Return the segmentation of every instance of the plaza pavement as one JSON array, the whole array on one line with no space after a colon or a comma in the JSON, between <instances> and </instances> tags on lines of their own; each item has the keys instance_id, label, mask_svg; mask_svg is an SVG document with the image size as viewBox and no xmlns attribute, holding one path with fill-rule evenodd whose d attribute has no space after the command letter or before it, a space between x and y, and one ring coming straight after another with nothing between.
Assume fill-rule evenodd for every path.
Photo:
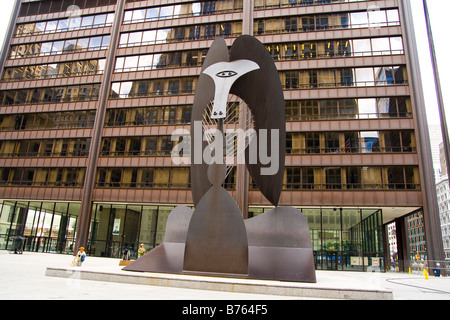
<instances>
[{"instance_id":1,"label":"plaza pavement","mask_svg":"<svg viewBox=\"0 0 450 320\"><path fill-rule=\"evenodd\" d=\"M50 276L46 275L47 268L63 268L83 272L98 271L130 275L119 266L119 259L92 257L87 257L82 267L68 267L73 257L69 255L25 252L21 254L13 254L5 250L0 250L0 300L156 300L284 300L315 299L307 297L270 294L245 293L181 288L170 286L157 286L106 281L84 280L75 273L68 277ZM316 271L317 283L307 285L322 288L328 288L356 290L379 290L385 292L392 292L393 300L450 300L450 277L436 277L429 275L428 281L423 275L391 272L379 273L324 271ZM343 294L342 299L346 298Z\"/></svg>"}]
</instances>

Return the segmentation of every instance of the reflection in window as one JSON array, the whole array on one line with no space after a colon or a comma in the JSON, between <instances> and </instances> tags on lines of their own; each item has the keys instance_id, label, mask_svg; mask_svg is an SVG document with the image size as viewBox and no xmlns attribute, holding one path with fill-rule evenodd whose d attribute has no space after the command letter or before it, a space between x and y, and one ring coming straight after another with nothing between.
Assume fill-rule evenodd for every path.
<instances>
[{"instance_id":1,"label":"reflection in window","mask_svg":"<svg viewBox=\"0 0 450 320\"><path fill-rule=\"evenodd\" d=\"M100 36L98 37L92 37L90 40L88 48L89 51L98 50L102 45L102 37Z\"/></svg>"},{"instance_id":2,"label":"reflection in window","mask_svg":"<svg viewBox=\"0 0 450 320\"><path fill-rule=\"evenodd\" d=\"M11 48L9 59L16 59L35 56L40 56L55 55L78 52L81 52L89 50L105 50L109 45L110 35L100 37L82 38L76 39L76 45L73 38L65 41L59 41L39 43L34 43L18 45L13 45ZM67 50L62 51L65 47ZM66 41L67 45L64 45Z\"/></svg>"},{"instance_id":3,"label":"reflection in window","mask_svg":"<svg viewBox=\"0 0 450 320\"><path fill-rule=\"evenodd\" d=\"M374 55L384 54L385 55L390 53L390 43L389 38L375 38L373 39L372 40L372 48Z\"/></svg>"},{"instance_id":4,"label":"reflection in window","mask_svg":"<svg viewBox=\"0 0 450 320\"><path fill-rule=\"evenodd\" d=\"M391 37L390 40L392 54L396 54L403 53L403 46L402 37Z\"/></svg>"},{"instance_id":5,"label":"reflection in window","mask_svg":"<svg viewBox=\"0 0 450 320\"><path fill-rule=\"evenodd\" d=\"M172 19L183 17L215 14L223 12L233 12L242 10L242 1L238 0L226 0L222 1L208 1L188 3L184 4L155 7L125 11L123 24L133 23L137 23L145 21Z\"/></svg>"},{"instance_id":6,"label":"reflection in window","mask_svg":"<svg viewBox=\"0 0 450 320\"><path fill-rule=\"evenodd\" d=\"M82 19L81 17L73 16L74 17L70 17L68 21L68 26L69 30L73 30L78 29L81 27L81 23Z\"/></svg>"},{"instance_id":7,"label":"reflection in window","mask_svg":"<svg viewBox=\"0 0 450 320\"><path fill-rule=\"evenodd\" d=\"M157 31L156 42L157 43L165 43L168 39L169 41L169 35L171 31L171 29L160 29Z\"/></svg>"},{"instance_id":8,"label":"reflection in window","mask_svg":"<svg viewBox=\"0 0 450 320\"><path fill-rule=\"evenodd\" d=\"M367 11L362 11L364 12L354 12L350 13L350 18L352 27L355 28L363 27L368 25L368 18Z\"/></svg>"},{"instance_id":9,"label":"reflection in window","mask_svg":"<svg viewBox=\"0 0 450 320\"><path fill-rule=\"evenodd\" d=\"M64 41L55 41L54 43L53 41L52 52L54 54L62 54L63 52L64 45Z\"/></svg>"},{"instance_id":10,"label":"reflection in window","mask_svg":"<svg viewBox=\"0 0 450 320\"><path fill-rule=\"evenodd\" d=\"M139 81L117 82L112 84L111 89L110 97L115 99L120 98L128 98L152 96L165 95L192 94L195 90L197 78L187 77L188 78L174 79L168 79L146 80Z\"/></svg>"},{"instance_id":11,"label":"reflection in window","mask_svg":"<svg viewBox=\"0 0 450 320\"><path fill-rule=\"evenodd\" d=\"M165 167L163 168L99 168L97 175L96 184L97 187L124 188L132 188L136 187L143 188L172 189L187 189L190 187L189 178L189 168L169 168Z\"/></svg>"},{"instance_id":12,"label":"reflection in window","mask_svg":"<svg viewBox=\"0 0 450 320\"><path fill-rule=\"evenodd\" d=\"M18 90L12 90L0 91L0 105L20 105L24 104L47 103L63 102L86 101L94 101L98 99L100 84L94 84L92 85L78 86L47 88L28 89ZM82 90L83 94L79 94L82 87Z\"/></svg>"},{"instance_id":13,"label":"reflection in window","mask_svg":"<svg viewBox=\"0 0 450 320\"><path fill-rule=\"evenodd\" d=\"M93 25L94 19L94 17L92 16L85 16L81 18L83 19L82 20L81 27L83 28L87 28Z\"/></svg>"},{"instance_id":14,"label":"reflection in window","mask_svg":"<svg viewBox=\"0 0 450 320\"><path fill-rule=\"evenodd\" d=\"M355 68L356 81L357 85L358 86L373 86L374 84L374 79L373 68Z\"/></svg>"},{"instance_id":15,"label":"reflection in window","mask_svg":"<svg viewBox=\"0 0 450 320\"><path fill-rule=\"evenodd\" d=\"M369 27L382 27L387 26L387 21L386 12L383 10L370 10L370 6L368 12L369 23Z\"/></svg>"},{"instance_id":16,"label":"reflection in window","mask_svg":"<svg viewBox=\"0 0 450 320\"><path fill-rule=\"evenodd\" d=\"M376 99L358 99L358 106L359 110L360 118L375 118L377 114L376 101Z\"/></svg>"},{"instance_id":17,"label":"reflection in window","mask_svg":"<svg viewBox=\"0 0 450 320\"><path fill-rule=\"evenodd\" d=\"M142 108L122 109L116 109L108 110L105 122L105 126L109 127L124 126L142 126L168 124L188 124L191 120L192 106L188 105L183 105L179 106L159 106Z\"/></svg>"},{"instance_id":18,"label":"reflection in window","mask_svg":"<svg viewBox=\"0 0 450 320\"><path fill-rule=\"evenodd\" d=\"M114 18L114 13L109 13L107 14L102 14L79 17L75 16L56 20L44 21L17 25L15 36L26 36L40 34L45 34L59 32L64 32L78 30L82 29L103 27L112 25Z\"/></svg>"},{"instance_id":19,"label":"reflection in window","mask_svg":"<svg viewBox=\"0 0 450 320\"><path fill-rule=\"evenodd\" d=\"M321 100L286 100L286 121L306 121L326 119L347 119L352 118L356 119L377 118L389 117L398 118L412 117L410 102L409 98L403 97L390 97L386 98L373 98L351 99Z\"/></svg>"},{"instance_id":20,"label":"reflection in window","mask_svg":"<svg viewBox=\"0 0 450 320\"><path fill-rule=\"evenodd\" d=\"M129 33L122 33L119 42L119 47L129 47L145 45L149 45L157 43L163 43L176 42L190 40L211 39L217 36L239 36L242 32L242 22L232 22L234 23L223 24L206 24L194 26L190 26L171 28L160 29L141 31Z\"/></svg>"},{"instance_id":21,"label":"reflection in window","mask_svg":"<svg viewBox=\"0 0 450 320\"><path fill-rule=\"evenodd\" d=\"M73 76L90 75L102 74L104 71L106 59L102 59L100 60L94 60L70 62L58 63L43 65L30 66L10 68L5 68L4 74L2 80L8 81L21 80L31 80L51 78L69 77Z\"/></svg>"},{"instance_id":22,"label":"reflection in window","mask_svg":"<svg viewBox=\"0 0 450 320\"><path fill-rule=\"evenodd\" d=\"M386 10L387 20L389 23L396 22L400 21L399 17L399 13L397 9Z\"/></svg>"},{"instance_id":23,"label":"reflection in window","mask_svg":"<svg viewBox=\"0 0 450 320\"><path fill-rule=\"evenodd\" d=\"M373 132L361 132L361 149L363 153L366 153L379 152L380 150L379 133L375 131Z\"/></svg>"},{"instance_id":24,"label":"reflection in window","mask_svg":"<svg viewBox=\"0 0 450 320\"><path fill-rule=\"evenodd\" d=\"M285 167L285 177L283 185L283 190L313 189L318 190L329 189L329 190L346 188L347 189L381 190L398 189L420 190L420 184L418 174L418 168L414 166L391 166L389 167L329 167L325 168L315 167L306 168L290 167ZM387 177L386 181L383 177Z\"/></svg>"},{"instance_id":25,"label":"reflection in window","mask_svg":"<svg viewBox=\"0 0 450 320\"><path fill-rule=\"evenodd\" d=\"M261 19L255 20L254 29L254 33L259 35L297 31L307 32L321 30L355 28L376 28L397 25L399 25L398 12L397 8L392 10L371 10L359 12L352 12L349 14L338 13L326 14L321 14L313 16L301 16L297 18L283 18L275 19L271 18L265 20Z\"/></svg>"},{"instance_id":26,"label":"reflection in window","mask_svg":"<svg viewBox=\"0 0 450 320\"><path fill-rule=\"evenodd\" d=\"M280 72L280 79L284 89L295 89L300 88L304 89L322 87L333 87L354 86L363 87L375 85L375 78L374 73L376 73L376 85L402 85L407 83L405 68L404 66L383 66L385 67L367 68L355 68L333 69L322 69L316 70L312 69L297 71L288 71Z\"/></svg>"},{"instance_id":27,"label":"reflection in window","mask_svg":"<svg viewBox=\"0 0 450 320\"><path fill-rule=\"evenodd\" d=\"M416 152L416 148L413 137L414 133L411 129L398 131L361 131L339 132L309 132L305 133L299 132L288 132L286 136L286 149L288 154L303 154L320 153L324 154L329 153L337 154L344 153L399 153L397 152L407 153Z\"/></svg>"},{"instance_id":28,"label":"reflection in window","mask_svg":"<svg viewBox=\"0 0 450 320\"><path fill-rule=\"evenodd\" d=\"M107 15L105 14L101 14L94 16L94 21L93 26L102 26L106 24Z\"/></svg>"},{"instance_id":29,"label":"reflection in window","mask_svg":"<svg viewBox=\"0 0 450 320\"><path fill-rule=\"evenodd\" d=\"M376 84L379 85L385 85L394 84L394 74L392 68L393 67L376 67L375 70L376 80Z\"/></svg>"},{"instance_id":30,"label":"reflection in window","mask_svg":"<svg viewBox=\"0 0 450 320\"><path fill-rule=\"evenodd\" d=\"M371 46L370 39L354 39L353 42L353 47L354 55L357 56L362 56L371 55L372 49L371 51Z\"/></svg>"}]
</instances>

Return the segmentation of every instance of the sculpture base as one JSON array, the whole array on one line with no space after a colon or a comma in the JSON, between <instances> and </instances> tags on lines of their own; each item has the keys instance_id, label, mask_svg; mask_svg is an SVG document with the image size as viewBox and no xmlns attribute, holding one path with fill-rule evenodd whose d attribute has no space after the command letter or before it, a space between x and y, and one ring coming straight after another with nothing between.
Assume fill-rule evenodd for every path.
<instances>
[{"instance_id":1,"label":"sculpture base","mask_svg":"<svg viewBox=\"0 0 450 320\"><path fill-rule=\"evenodd\" d=\"M249 246L249 278L254 279L288 281L314 283L316 282L315 268L313 263L314 259L312 250L307 248L293 248L259 247L255 247Z\"/></svg>"},{"instance_id":2,"label":"sculpture base","mask_svg":"<svg viewBox=\"0 0 450 320\"><path fill-rule=\"evenodd\" d=\"M73 279L89 280L155 286L155 288L147 291L151 299L161 299L159 287L173 288L175 290L182 289L178 293L177 298L182 296L189 299L189 294L193 293L193 299L212 299L227 300L231 296L220 294L227 293L253 294L250 296L232 295L231 299L249 299L268 300L284 296L289 299L307 298L311 299L379 300L393 300L393 292L389 285L380 286L380 283L387 283L384 279L389 277L382 273L370 274L351 271L341 271L337 277L335 271L317 271L317 283L309 283L246 279L235 277L224 277L220 274L217 278L210 274L206 278L198 275L193 276L188 274L173 274L128 272L105 266L105 264L96 265L92 256L88 264L81 268L61 267L46 267L45 276L65 278L74 281ZM136 300L143 297L138 289L139 295L131 292L128 298L136 296ZM114 298L120 300L120 296ZM185 290L196 290L190 292Z\"/></svg>"},{"instance_id":3,"label":"sculpture base","mask_svg":"<svg viewBox=\"0 0 450 320\"><path fill-rule=\"evenodd\" d=\"M288 281L312 283L316 282L315 270L311 272L310 263L313 258L312 251L308 249L249 247L249 270L248 274L242 274L183 270L183 262L184 244L169 244L165 243L157 247L148 253L122 269L126 271L162 273L194 275L233 278L269 280ZM289 268L288 265L295 265L295 268ZM274 259L267 260L268 255Z\"/></svg>"},{"instance_id":4,"label":"sculpture base","mask_svg":"<svg viewBox=\"0 0 450 320\"><path fill-rule=\"evenodd\" d=\"M220 276L220 277L286 281L316 283L316 278L313 253L307 221L299 210L289 207L276 207L256 217L244 220L248 238L248 273L222 273L217 270L209 272L184 269L184 261L186 244L182 241L187 233L188 225L192 212L186 208L176 207L171 213L167 222L167 228L164 242L123 269L127 271L198 275ZM177 232L176 238L174 234L175 228ZM186 230L180 227L182 224Z\"/></svg>"},{"instance_id":5,"label":"sculpture base","mask_svg":"<svg viewBox=\"0 0 450 320\"><path fill-rule=\"evenodd\" d=\"M172 243L166 242L156 247L132 263L122 269L126 271L149 272L180 274L183 270L183 260L185 247L185 243Z\"/></svg>"}]
</instances>

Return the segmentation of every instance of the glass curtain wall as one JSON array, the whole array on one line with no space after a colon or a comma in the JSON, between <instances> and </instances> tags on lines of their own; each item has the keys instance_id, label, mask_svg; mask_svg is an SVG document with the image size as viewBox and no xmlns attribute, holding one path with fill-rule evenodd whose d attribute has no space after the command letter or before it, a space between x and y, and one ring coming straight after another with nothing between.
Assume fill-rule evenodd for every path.
<instances>
[{"instance_id":1,"label":"glass curtain wall","mask_svg":"<svg viewBox=\"0 0 450 320\"><path fill-rule=\"evenodd\" d=\"M302 208L301 210L308 222L314 254L316 270L361 271L384 271L383 238L382 210L378 209L334 208ZM249 217L258 215L271 208L249 208Z\"/></svg>"},{"instance_id":2,"label":"glass curtain wall","mask_svg":"<svg viewBox=\"0 0 450 320\"><path fill-rule=\"evenodd\" d=\"M0 249L14 251L26 251L73 254L76 237L78 219L80 208L80 203L40 202L16 201L4 201L0 207ZM167 219L174 206L166 206L137 205L125 204L94 204L89 233L89 238L87 251L89 255L106 257L121 258L125 249L129 250L131 259L136 259L138 246L143 243L148 251L163 242Z\"/></svg>"},{"instance_id":3,"label":"glass curtain wall","mask_svg":"<svg viewBox=\"0 0 450 320\"><path fill-rule=\"evenodd\" d=\"M384 271L383 234L382 209L334 208L302 208L301 210L308 222L317 270L378 271ZM12 251L16 250L73 254L76 237L77 224L80 207L79 203L4 201L0 213L0 249ZM143 243L147 252L163 242L167 219L174 206L168 206L95 203L93 208L87 252L93 256L121 258L125 250L129 251L131 259L136 259L138 246ZM271 208L251 207L249 211L249 217L257 216Z\"/></svg>"},{"instance_id":4,"label":"glass curtain wall","mask_svg":"<svg viewBox=\"0 0 450 320\"><path fill-rule=\"evenodd\" d=\"M164 235L167 219L174 206L168 206L131 205L119 204L100 204L94 204L93 210L88 248L88 254L95 256L121 258L125 250L128 250L131 259L136 259L139 245L143 243L147 251L148 251L163 242Z\"/></svg>"},{"instance_id":5,"label":"glass curtain wall","mask_svg":"<svg viewBox=\"0 0 450 320\"><path fill-rule=\"evenodd\" d=\"M384 271L382 211L373 209L349 209L345 208L331 209L316 209L304 210L304 214L310 222L312 214L314 217L314 222L310 228L311 233L317 270L336 270L359 271ZM317 223L321 223L320 227Z\"/></svg>"},{"instance_id":6,"label":"glass curtain wall","mask_svg":"<svg viewBox=\"0 0 450 320\"><path fill-rule=\"evenodd\" d=\"M0 249L4 249L13 251L17 250L38 252L71 253L74 251L74 246L76 235L76 229L80 207L79 203L37 202L17 201L4 201L1 208L0 225Z\"/></svg>"}]
</instances>

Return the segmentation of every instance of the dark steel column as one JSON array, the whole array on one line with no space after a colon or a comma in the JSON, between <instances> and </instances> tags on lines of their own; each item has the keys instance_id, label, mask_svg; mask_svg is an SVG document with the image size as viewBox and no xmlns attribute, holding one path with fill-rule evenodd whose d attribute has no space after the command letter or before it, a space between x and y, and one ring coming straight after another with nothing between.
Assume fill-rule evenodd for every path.
<instances>
[{"instance_id":1,"label":"dark steel column","mask_svg":"<svg viewBox=\"0 0 450 320\"><path fill-rule=\"evenodd\" d=\"M114 23L112 27L110 43L107 56L107 62L101 87L98 102L89 154L88 164L86 169L84 185L79 219L77 229L77 235L76 246L74 250L75 255L79 246L87 247L89 232L89 227L91 218L93 201L92 200L92 195L95 183L98 159L106 111L107 102L108 102L111 80L115 64L115 55L120 33L120 28L123 19L125 0L117 0Z\"/></svg>"},{"instance_id":2,"label":"dark steel column","mask_svg":"<svg viewBox=\"0 0 450 320\"><path fill-rule=\"evenodd\" d=\"M408 246L408 230L406 226L406 219L404 216L403 218L399 218L395 220L396 233L397 245L397 249L399 268L399 272L407 272L410 265L409 253Z\"/></svg>"},{"instance_id":3,"label":"dark steel column","mask_svg":"<svg viewBox=\"0 0 450 320\"><path fill-rule=\"evenodd\" d=\"M421 184L423 203L423 212L428 262L430 267L433 267L432 263L438 261L444 261L444 253L440 223L438 204L431 152L430 140L425 102L423 91L421 74L414 29L410 0L402 0L398 2L404 36L405 49L408 66L409 82L411 86L412 95L411 96L416 134L418 138L417 149L419 157L419 169Z\"/></svg>"},{"instance_id":4,"label":"dark steel column","mask_svg":"<svg viewBox=\"0 0 450 320\"><path fill-rule=\"evenodd\" d=\"M388 271L389 269L391 259L389 243L389 234L387 224L383 224L382 227L383 249L384 265L384 271Z\"/></svg>"}]
</instances>

